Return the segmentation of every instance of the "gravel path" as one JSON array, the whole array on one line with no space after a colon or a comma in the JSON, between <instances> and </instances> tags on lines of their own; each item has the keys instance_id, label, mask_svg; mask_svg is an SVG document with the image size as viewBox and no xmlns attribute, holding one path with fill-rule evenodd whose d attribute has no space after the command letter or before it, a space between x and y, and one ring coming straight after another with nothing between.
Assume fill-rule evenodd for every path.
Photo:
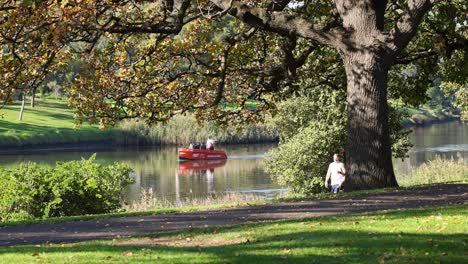
<instances>
[{"instance_id":1,"label":"gravel path","mask_svg":"<svg viewBox=\"0 0 468 264\"><path fill-rule=\"evenodd\" d=\"M376 211L380 210L404 208L413 208L453 204L468 204L468 184L447 184L442 185L422 187L411 190L403 190L384 193L347 197L299 202L280 203L276 204L194 212L124 217L118 217L109 219L69 222L50 224L40 224L6 227L0 227L0 246L6 246L28 244L57 243L72 242L99 239L106 239L161 232L222 225L247 223L272 220L311 217Z\"/></svg>"}]
</instances>

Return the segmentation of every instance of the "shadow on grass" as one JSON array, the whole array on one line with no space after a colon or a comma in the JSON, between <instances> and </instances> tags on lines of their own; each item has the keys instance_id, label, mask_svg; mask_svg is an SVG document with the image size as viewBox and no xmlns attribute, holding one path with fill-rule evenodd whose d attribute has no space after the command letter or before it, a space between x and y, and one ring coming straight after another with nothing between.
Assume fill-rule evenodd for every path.
<instances>
[{"instance_id":1,"label":"shadow on grass","mask_svg":"<svg viewBox=\"0 0 468 264\"><path fill-rule=\"evenodd\" d=\"M387 262L402 263L406 262L427 263L441 262L452 263L466 263L465 246L468 241L466 234L438 234L436 230L423 233L410 232L412 233L391 232L389 228L383 227L381 232L370 232L364 227L353 228L345 224L355 221L356 216L339 216L335 217L270 222L229 227L212 228L182 232L175 232L165 236L176 239L208 234L229 240L233 234L239 234L249 239L241 242L221 245L209 245L205 247L190 246L186 243L180 246L142 245L112 245L112 242L100 241L66 245L52 245L39 247L33 246L22 246L6 248L0 248L0 255L11 253L31 256L56 253L58 260L63 260L64 257L75 254L81 255L88 262L99 262L105 258L122 259L136 263L151 263L155 261L154 257L158 256L162 262L185 263L201 262L218 263L370 263ZM433 215L438 210L430 209L411 210L386 213L384 217L405 221L407 217L416 215L421 216ZM454 207L443 210L453 216L458 214L463 207ZM342 230L337 229L340 223L345 223ZM321 223L319 228L309 225ZM375 214L373 221L382 214ZM200 238L209 240L210 236ZM256 227L261 231L255 233ZM130 258L127 252L131 252Z\"/></svg>"},{"instance_id":2,"label":"shadow on grass","mask_svg":"<svg viewBox=\"0 0 468 264\"><path fill-rule=\"evenodd\" d=\"M152 263L153 259L148 259L149 256L160 256L161 260L167 259L177 263L209 262L234 263L273 263L277 262L292 263L377 263L380 259L401 263L406 262L429 263L440 261L450 263L465 263L464 245L467 241L466 235L462 234L443 235L439 234L400 234L386 233L370 234L366 232L342 231L315 231L311 230L291 234L265 235L262 238L240 244L202 247L182 246L154 246L150 245L132 246L117 246L101 244L90 244L86 243L63 247L59 245L45 246L41 247L27 246L13 248L0 248L0 255L7 253L25 254L27 255L59 253L65 256L76 254L84 254L91 260L99 256L94 253L106 254L115 258L122 258L128 252L132 252L132 261L139 263Z\"/></svg>"},{"instance_id":3,"label":"shadow on grass","mask_svg":"<svg viewBox=\"0 0 468 264\"><path fill-rule=\"evenodd\" d=\"M25 110L25 114L33 114L42 117L47 118L51 118L59 120L68 121L73 121L73 115L72 111L67 113L62 111L62 113L56 110L60 110L60 108L54 108L54 112L43 108L29 108ZM63 110L69 111L68 110L70 109L63 108Z\"/></svg>"},{"instance_id":4,"label":"shadow on grass","mask_svg":"<svg viewBox=\"0 0 468 264\"><path fill-rule=\"evenodd\" d=\"M13 146L11 147L33 144L46 144L69 143L73 143L84 142L92 140L98 140L114 136L114 132L111 130L100 130L96 127L92 127L88 126L77 129L70 127L49 127L45 122L44 126L32 124L26 122L22 123L14 123L6 121L0 119L0 145L3 146Z\"/></svg>"}]
</instances>

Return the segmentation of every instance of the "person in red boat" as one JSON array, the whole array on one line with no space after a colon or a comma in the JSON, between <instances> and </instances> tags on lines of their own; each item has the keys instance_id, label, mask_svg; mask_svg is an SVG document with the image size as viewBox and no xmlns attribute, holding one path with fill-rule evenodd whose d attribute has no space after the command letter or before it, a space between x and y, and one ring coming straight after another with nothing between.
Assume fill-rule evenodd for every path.
<instances>
[{"instance_id":1,"label":"person in red boat","mask_svg":"<svg viewBox=\"0 0 468 264\"><path fill-rule=\"evenodd\" d=\"M214 145L215 141L213 140L211 136L209 136L206 144L206 148L210 150L214 150Z\"/></svg>"}]
</instances>

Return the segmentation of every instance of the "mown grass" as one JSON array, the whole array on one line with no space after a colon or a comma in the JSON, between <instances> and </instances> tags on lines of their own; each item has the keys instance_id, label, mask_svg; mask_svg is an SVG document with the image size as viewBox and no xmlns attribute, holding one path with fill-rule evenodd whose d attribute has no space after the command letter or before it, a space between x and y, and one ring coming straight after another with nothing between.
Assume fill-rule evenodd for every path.
<instances>
[{"instance_id":1,"label":"mown grass","mask_svg":"<svg viewBox=\"0 0 468 264\"><path fill-rule=\"evenodd\" d=\"M361 214L279 221L234 226L199 229L126 239L118 239L59 245L19 246L0 248L0 263L467 263L466 249L468 226L468 205L453 206L379 212L368 214Z\"/></svg>"},{"instance_id":2,"label":"mown grass","mask_svg":"<svg viewBox=\"0 0 468 264\"><path fill-rule=\"evenodd\" d=\"M8 105L0 110L0 146L20 147L28 145L45 144L78 143L82 142L99 141L104 139L108 139L114 136L114 130L102 130L96 125L83 124L80 129L74 129L75 124L72 111L67 105L66 101L59 99L38 99L34 108L27 105L24 112L22 121L18 120L20 108L20 104Z\"/></svg>"}]
</instances>

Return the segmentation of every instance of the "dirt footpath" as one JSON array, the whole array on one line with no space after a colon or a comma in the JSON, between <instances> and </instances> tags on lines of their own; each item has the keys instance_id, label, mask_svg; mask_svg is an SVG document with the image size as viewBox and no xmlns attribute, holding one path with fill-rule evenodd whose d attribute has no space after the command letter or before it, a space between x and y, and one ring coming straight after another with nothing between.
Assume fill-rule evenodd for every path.
<instances>
[{"instance_id":1,"label":"dirt footpath","mask_svg":"<svg viewBox=\"0 0 468 264\"><path fill-rule=\"evenodd\" d=\"M448 184L442 185L422 187L411 190L402 190L385 193L363 195L357 196L299 202L291 202L268 205L243 207L195 212L125 217L119 217L108 219L48 224L39 224L9 227L0 227L0 246L6 246L26 244L59 243L122 237L167 231L171 231L231 224L238 224L272 220L323 216L352 213L371 212L380 210L404 208L413 208L453 204L468 204L468 184Z\"/></svg>"}]
</instances>

